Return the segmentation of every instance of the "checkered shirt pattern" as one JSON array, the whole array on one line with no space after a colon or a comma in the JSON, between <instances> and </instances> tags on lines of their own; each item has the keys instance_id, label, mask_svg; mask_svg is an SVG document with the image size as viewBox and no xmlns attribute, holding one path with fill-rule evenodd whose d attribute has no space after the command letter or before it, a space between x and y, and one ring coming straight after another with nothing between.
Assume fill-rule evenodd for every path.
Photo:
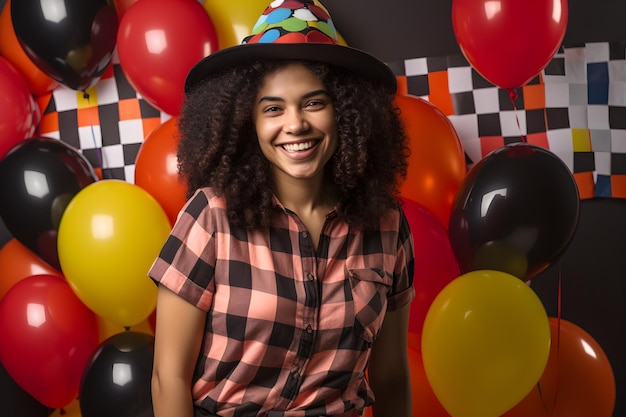
<instances>
[{"instance_id":1,"label":"checkered shirt pattern","mask_svg":"<svg viewBox=\"0 0 626 417\"><path fill-rule=\"evenodd\" d=\"M438 57L414 58L388 63L398 78L401 93L411 94L428 100L439 108L451 121L460 138L469 167L494 150L509 143L525 141L548 149L564 161L571 171L577 183L581 198L605 197L626 198L626 75L625 43L621 42L594 42L579 46L564 46L558 51L542 73L527 84L514 90L516 96L511 97L508 91L496 87L480 76L461 54Z\"/></svg>"},{"instance_id":2,"label":"checkered shirt pattern","mask_svg":"<svg viewBox=\"0 0 626 417\"><path fill-rule=\"evenodd\" d=\"M97 171L101 171L103 179L120 179L134 184L135 160L141 145L147 136L157 127L171 116L155 108L139 95L131 85L123 72L115 54L111 64L97 83L85 92L77 91L64 86L57 87L48 95L38 100L44 112L39 127L39 135L59 139L80 151Z\"/></svg>"},{"instance_id":3,"label":"checkered shirt pattern","mask_svg":"<svg viewBox=\"0 0 626 417\"><path fill-rule=\"evenodd\" d=\"M413 298L413 243L407 221L401 211L393 210L381 219L379 231L366 232L350 227L333 211L327 216L316 253L302 221L276 201L276 219L268 231L249 231L229 226L224 201L206 188L198 191L185 207L150 274L152 278L208 313L202 356L197 368L192 392L197 405L210 413L230 416L277 415L296 417L341 414L351 410L361 410L373 402L373 396L364 375L372 345L386 312L407 305Z\"/></svg>"}]
</instances>

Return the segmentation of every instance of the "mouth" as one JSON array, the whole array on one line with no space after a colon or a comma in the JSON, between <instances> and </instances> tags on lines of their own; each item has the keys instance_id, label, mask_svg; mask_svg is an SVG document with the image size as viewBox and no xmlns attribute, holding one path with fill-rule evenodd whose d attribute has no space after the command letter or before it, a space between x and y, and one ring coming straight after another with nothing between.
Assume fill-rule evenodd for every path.
<instances>
[{"instance_id":1,"label":"mouth","mask_svg":"<svg viewBox=\"0 0 626 417\"><path fill-rule=\"evenodd\" d=\"M301 152L306 151L314 147L318 142L317 140L312 140L308 141L295 143L288 143L280 145L278 145L288 152Z\"/></svg>"}]
</instances>

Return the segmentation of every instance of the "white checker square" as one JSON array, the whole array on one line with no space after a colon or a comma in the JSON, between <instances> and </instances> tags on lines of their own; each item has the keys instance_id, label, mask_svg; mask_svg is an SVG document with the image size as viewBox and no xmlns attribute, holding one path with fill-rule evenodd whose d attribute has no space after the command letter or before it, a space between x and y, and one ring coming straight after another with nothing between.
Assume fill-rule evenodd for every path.
<instances>
[{"instance_id":1,"label":"white checker square","mask_svg":"<svg viewBox=\"0 0 626 417\"><path fill-rule=\"evenodd\" d=\"M472 67L454 67L448 69L448 89L451 94L463 92L471 91L473 90L472 77Z\"/></svg>"},{"instance_id":2,"label":"white checker square","mask_svg":"<svg viewBox=\"0 0 626 417\"><path fill-rule=\"evenodd\" d=\"M587 105L569 105L568 110L569 123L571 128L582 129L588 129L588 124L587 117L588 119L587 109Z\"/></svg>"},{"instance_id":3,"label":"white checker square","mask_svg":"<svg viewBox=\"0 0 626 417\"><path fill-rule=\"evenodd\" d=\"M142 143L144 139L143 125L141 119L132 119L130 120L123 120L118 123L120 135L120 142L123 144L127 144Z\"/></svg>"},{"instance_id":4,"label":"white checker square","mask_svg":"<svg viewBox=\"0 0 626 417\"><path fill-rule=\"evenodd\" d=\"M472 91L474 102L475 110L477 114L490 114L499 112L499 104L498 87L492 88L486 88L476 89Z\"/></svg>"},{"instance_id":5,"label":"white checker square","mask_svg":"<svg viewBox=\"0 0 626 417\"><path fill-rule=\"evenodd\" d=\"M604 105L588 105L588 125L590 129L609 129L609 111L608 106Z\"/></svg>"},{"instance_id":6,"label":"white checker square","mask_svg":"<svg viewBox=\"0 0 626 417\"><path fill-rule=\"evenodd\" d=\"M610 129L611 148L610 150L615 153L626 154L626 130L620 129Z\"/></svg>"},{"instance_id":7,"label":"white checker square","mask_svg":"<svg viewBox=\"0 0 626 417\"><path fill-rule=\"evenodd\" d=\"M78 105L78 100L77 91L64 86L59 86L53 90L52 93L55 104L56 111L60 112L77 109Z\"/></svg>"},{"instance_id":8,"label":"white checker square","mask_svg":"<svg viewBox=\"0 0 626 417\"><path fill-rule=\"evenodd\" d=\"M586 70L586 57L585 48L567 48L565 51L565 72L567 81L571 83L586 83L587 79Z\"/></svg>"},{"instance_id":9,"label":"white checker square","mask_svg":"<svg viewBox=\"0 0 626 417\"><path fill-rule=\"evenodd\" d=\"M608 97L608 104L612 106L619 106L626 107L626 81L615 81L611 78L609 82Z\"/></svg>"},{"instance_id":10,"label":"white checker square","mask_svg":"<svg viewBox=\"0 0 626 417\"><path fill-rule=\"evenodd\" d=\"M551 83L549 84L545 84L544 88L545 90L545 104L547 108L559 108L568 107L570 103L569 92L569 84Z\"/></svg>"},{"instance_id":11,"label":"white checker square","mask_svg":"<svg viewBox=\"0 0 626 417\"><path fill-rule=\"evenodd\" d=\"M95 87L96 91L96 97L98 105L103 105L117 103L119 100L115 78L111 77L112 78L102 79L97 83Z\"/></svg>"},{"instance_id":12,"label":"white checker square","mask_svg":"<svg viewBox=\"0 0 626 417\"><path fill-rule=\"evenodd\" d=\"M550 151L559 157L568 167L573 172L573 142L571 129L556 129L554 130L550 130L546 132Z\"/></svg>"},{"instance_id":13,"label":"white checker square","mask_svg":"<svg viewBox=\"0 0 626 417\"><path fill-rule=\"evenodd\" d=\"M609 53L609 42L590 42L586 44L585 50L586 54L586 62L591 63L604 62L609 61L610 54Z\"/></svg>"},{"instance_id":14,"label":"white checker square","mask_svg":"<svg viewBox=\"0 0 626 417\"><path fill-rule=\"evenodd\" d=\"M501 111L500 114L500 122L502 135L506 137L524 136L527 134L526 121L526 115L525 111Z\"/></svg>"},{"instance_id":15,"label":"white checker square","mask_svg":"<svg viewBox=\"0 0 626 417\"><path fill-rule=\"evenodd\" d=\"M626 60L622 59L618 60L613 60L608 62L609 80L614 81L619 81L626 82Z\"/></svg>"},{"instance_id":16,"label":"white checker square","mask_svg":"<svg viewBox=\"0 0 626 417\"><path fill-rule=\"evenodd\" d=\"M78 132L80 149L94 149L102 147L102 141L101 130L99 125L92 126L78 127Z\"/></svg>"},{"instance_id":17,"label":"white checker square","mask_svg":"<svg viewBox=\"0 0 626 417\"><path fill-rule=\"evenodd\" d=\"M405 72L406 76L427 75L428 73L427 58L415 58L413 59L408 59L404 61L405 68Z\"/></svg>"},{"instance_id":18,"label":"white checker square","mask_svg":"<svg viewBox=\"0 0 626 417\"><path fill-rule=\"evenodd\" d=\"M599 175L604 175L611 176L611 152L594 152L595 172Z\"/></svg>"},{"instance_id":19,"label":"white checker square","mask_svg":"<svg viewBox=\"0 0 626 417\"><path fill-rule=\"evenodd\" d=\"M102 153L103 165L102 163L104 169L109 168L119 168L124 166L124 154L122 145L110 145L102 148Z\"/></svg>"},{"instance_id":20,"label":"white checker square","mask_svg":"<svg viewBox=\"0 0 626 417\"><path fill-rule=\"evenodd\" d=\"M134 164L132 165L128 165L124 166L124 174L126 182L128 182L132 184L134 184L135 174L135 166Z\"/></svg>"}]
</instances>

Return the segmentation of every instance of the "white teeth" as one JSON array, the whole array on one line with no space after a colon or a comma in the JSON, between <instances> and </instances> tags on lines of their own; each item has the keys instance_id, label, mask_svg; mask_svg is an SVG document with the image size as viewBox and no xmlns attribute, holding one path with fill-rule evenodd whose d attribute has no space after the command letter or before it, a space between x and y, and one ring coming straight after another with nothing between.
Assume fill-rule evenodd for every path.
<instances>
[{"instance_id":1,"label":"white teeth","mask_svg":"<svg viewBox=\"0 0 626 417\"><path fill-rule=\"evenodd\" d=\"M314 141L308 141L310 142L305 142L294 144L287 144L281 146L286 150L286 151L291 152L303 151L309 149L314 146Z\"/></svg>"}]
</instances>

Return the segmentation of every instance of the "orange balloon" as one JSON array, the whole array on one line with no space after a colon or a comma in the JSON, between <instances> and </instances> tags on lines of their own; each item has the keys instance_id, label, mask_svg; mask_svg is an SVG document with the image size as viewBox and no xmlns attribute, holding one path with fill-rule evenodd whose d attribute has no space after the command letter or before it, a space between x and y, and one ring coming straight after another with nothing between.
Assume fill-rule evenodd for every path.
<instances>
[{"instance_id":1,"label":"orange balloon","mask_svg":"<svg viewBox=\"0 0 626 417\"><path fill-rule=\"evenodd\" d=\"M427 101L415 96L399 94L396 97L396 102L401 111L401 118L405 125L405 129L408 136L411 154L408 160L409 165L407 177L401 188L401 195L423 205L436 215L443 225L448 228L451 208L455 195L465 177L467 168L463 149L459 138L452 124L442 111Z\"/></svg>"},{"instance_id":2,"label":"orange balloon","mask_svg":"<svg viewBox=\"0 0 626 417\"><path fill-rule=\"evenodd\" d=\"M140 148L136 158L135 171L135 184L142 188L154 197L159 203L165 212L171 224L175 222L178 213L186 201L186 183L179 176L177 162L178 129L176 124L178 119L174 117L161 124L148 135Z\"/></svg>"},{"instance_id":3,"label":"orange balloon","mask_svg":"<svg viewBox=\"0 0 626 417\"><path fill-rule=\"evenodd\" d=\"M550 317L551 347L547 365L537 386L519 403L502 416L505 417L612 417L616 399L616 388L614 375L610 362L599 344L584 330L575 324L563 319Z\"/></svg>"},{"instance_id":4,"label":"orange balloon","mask_svg":"<svg viewBox=\"0 0 626 417\"><path fill-rule=\"evenodd\" d=\"M37 67L24 51L17 38L14 29L10 14L10 6L11 0L7 0L0 14L0 54L15 66L27 82L29 86L31 93L36 96L41 95L50 91L57 87L58 83Z\"/></svg>"},{"instance_id":5,"label":"orange balloon","mask_svg":"<svg viewBox=\"0 0 626 417\"><path fill-rule=\"evenodd\" d=\"M15 238L11 238L5 245L0 248L0 301L11 287L23 279L35 275L53 275L63 278L62 273L48 264L33 252Z\"/></svg>"}]
</instances>

